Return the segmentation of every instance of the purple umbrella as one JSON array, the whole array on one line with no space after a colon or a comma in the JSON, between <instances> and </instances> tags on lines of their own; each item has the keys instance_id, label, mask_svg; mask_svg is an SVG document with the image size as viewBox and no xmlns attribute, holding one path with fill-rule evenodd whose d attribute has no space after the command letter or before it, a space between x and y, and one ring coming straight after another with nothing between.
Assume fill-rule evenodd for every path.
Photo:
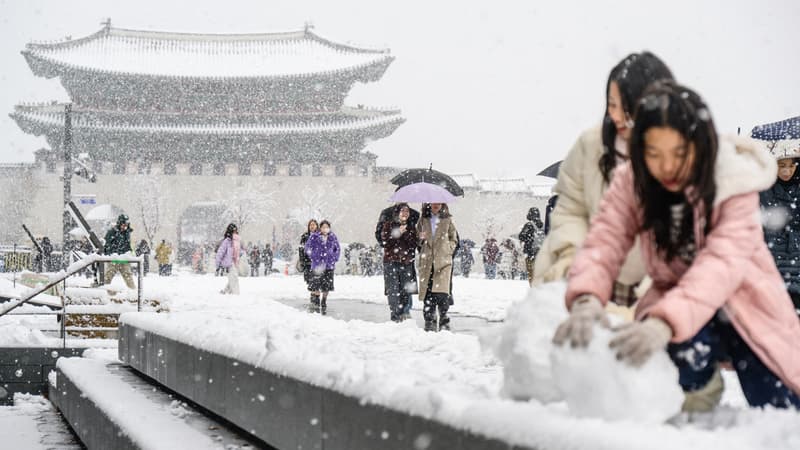
<instances>
[{"instance_id":1,"label":"purple umbrella","mask_svg":"<svg viewBox=\"0 0 800 450\"><path fill-rule=\"evenodd\" d=\"M395 202L409 202L432 203L451 203L456 200L456 197L443 187L429 183L421 182L407 185L400 188L391 196L389 200Z\"/></svg>"}]
</instances>

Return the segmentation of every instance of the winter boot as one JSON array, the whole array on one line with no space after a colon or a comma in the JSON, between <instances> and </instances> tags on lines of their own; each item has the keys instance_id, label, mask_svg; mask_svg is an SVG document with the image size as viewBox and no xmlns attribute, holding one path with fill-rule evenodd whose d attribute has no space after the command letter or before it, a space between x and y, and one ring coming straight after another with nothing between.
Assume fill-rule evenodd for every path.
<instances>
[{"instance_id":1,"label":"winter boot","mask_svg":"<svg viewBox=\"0 0 800 450\"><path fill-rule=\"evenodd\" d=\"M450 319L446 316L441 316L439 322L439 331L443 331L445 330L450 331Z\"/></svg>"},{"instance_id":2,"label":"winter boot","mask_svg":"<svg viewBox=\"0 0 800 450\"><path fill-rule=\"evenodd\" d=\"M432 321L426 321L425 323L424 330L427 332L434 332L438 331L436 323Z\"/></svg>"},{"instance_id":3,"label":"winter boot","mask_svg":"<svg viewBox=\"0 0 800 450\"><path fill-rule=\"evenodd\" d=\"M320 297L315 294L311 294L310 297L310 301L312 305L314 305L318 306L320 303Z\"/></svg>"},{"instance_id":4,"label":"winter boot","mask_svg":"<svg viewBox=\"0 0 800 450\"><path fill-rule=\"evenodd\" d=\"M327 299L326 297L322 297L320 304L321 313L324 314L326 314L327 304L327 302L326 304Z\"/></svg>"},{"instance_id":5,"label":"winter boot","mask_svg":"<svg viewBox=\"0 0 800 450\"><path fill-rule=\"evenodd\" d=\"M689 392L684 392L685 396L681 411L688 413L705 412L713 411L720 402L722 394L724 389L724 385L719 366L717 366L711 378L707 384L701 388L697 390Z\"/></svg>"}]
</instances>

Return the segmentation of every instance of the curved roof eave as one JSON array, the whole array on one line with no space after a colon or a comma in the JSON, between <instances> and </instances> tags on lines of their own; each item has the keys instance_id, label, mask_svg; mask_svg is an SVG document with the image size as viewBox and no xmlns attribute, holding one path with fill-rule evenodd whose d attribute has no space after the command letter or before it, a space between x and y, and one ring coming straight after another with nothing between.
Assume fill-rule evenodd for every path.
<instances>
[{"instance_id":1,"label":"curved roof eave","mask_svg":"<svg viewBox=\"0 0 800 450\"><path fill-rule=\"evenodd\" d=\"M209 77L165 74L151 74L127 72L118 72L68 64L26 51L22 51L33 73L38 76L42 76L48 79L63 75L68 72L82 72L107 76L135 77L164 79L187 80L193 79L206 81L211 80L225 81L246 80L284 80L296 78L309 78L320 76L331 78L343 76L349 73L357 73L361 71L367 71L365 75L358 75L353 78L362 82L371 82L378 81L396 57L388 55L380 59L368 63L326 71L290 74L272 75L224 76L213 76Z\"/></svg>"}]
</instances>

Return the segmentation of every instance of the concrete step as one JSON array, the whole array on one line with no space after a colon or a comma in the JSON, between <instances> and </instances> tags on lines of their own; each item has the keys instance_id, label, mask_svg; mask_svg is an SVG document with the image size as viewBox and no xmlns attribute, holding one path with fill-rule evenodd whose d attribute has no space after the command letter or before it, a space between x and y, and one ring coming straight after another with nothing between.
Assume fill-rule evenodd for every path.
<instances>
[{"instance_id":1,"label":"concrete step","mask_svg":"<svg viewBox=\"0 0 800 450\"><path fill-rule=\"evenodd\" d=\"M232 428L208 417L173 394L163 390L128 367L116 362L85 358L62 358L57 361L56 371L50 377L50 397L87 449L167 449L190 448L194 450L205 449L249 449L263 447Z\"/></svg>"},{"instance_id":2,"label":"concrete step","mask_svg":"<svg viewBox=\"0 0 800 450\"><path fill-rule=\"evenodd\" d=\"M499 440L483 436L434 420L381 406L269 370L232 357L203 349L160 333L157 326L141 327L126 323L124 317L120 325L119 358L136 370L276 448L341 450L360 449L403 450L418 448L428 450L506 450L520 448Z\"/></svg>"}]
</instances>

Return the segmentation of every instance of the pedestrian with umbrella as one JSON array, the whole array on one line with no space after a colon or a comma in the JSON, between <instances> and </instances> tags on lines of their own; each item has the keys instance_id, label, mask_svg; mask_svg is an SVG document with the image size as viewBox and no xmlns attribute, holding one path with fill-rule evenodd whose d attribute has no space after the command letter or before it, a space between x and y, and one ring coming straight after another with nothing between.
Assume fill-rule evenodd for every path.
<instances>
[{"instance_id":1,"label":"pedestrian with umbrella","mask_svg":"<svg viewBox=\"0 0 800 450\"><path fill-rule=\"evenodd\" d=\"M456 200L456 196L464 196L463 189L449 176L430 167L426 169L409 169L402 172L393 178L391 182L399 186L395 193L389 200L397 202L418 202L427 203L431 202L450 203ZM449 304L453 303L452 288L452 270L450 270L450 281ZM406 307L406 318L410 318L411 300L409 295L409 301ZM455 258L455 253L461 247L457 244L451 258Z\"/></svg>"},{"instance_id":2,"label":"pedestrian with umbrella","mask_svg":"<svg viewBox=\"0 0 800 450\"><path fill-rule=\"evenodd\" d=\"M389 293L388 298L390 309L390 319L395 322L407 319L405 307L412 295L418 292L414 266L417 246L418 242L416 226L412 226L410 220L410 207L405 203L399 203L394 208L395 212L391 220L384 222L381 235L383 245L383 255L385 290Z\"/></svg>"},{"instance_id":3,"label":"pedestrian with umbrella","mask_svg":"<svg viewBox=\"0 0 800 450\"><path fill-rule=\"evenodd\" d=\"M775 184L768 189L760 193L760 201L764 218L764 236L777 267L783 279L796 310L800 312L800 208L796 208L800 201L800 172L796 169L800 161L800 116L782 121L759 126L752 130L751 137L763 143L777 161L778 171Z\"/></svg>"},{"instance_id":4,"label":"pedestrian with umbrella","mask_svg":"<svg viewBox=\"0 0 800 450\"><path fill-rule=\"evenodd\" d=\"M424 303L423 313L425 321L425 331L450 330L450 320L447 314L452 298L451 293L452 271L453 256L458 243L457 231L446 203L423 203L422 216L417 226L420 253L419 262L420 277L419 284L420 295ZM438 311L438 328L436 321Z\"/></svg>"}]
</instances>

